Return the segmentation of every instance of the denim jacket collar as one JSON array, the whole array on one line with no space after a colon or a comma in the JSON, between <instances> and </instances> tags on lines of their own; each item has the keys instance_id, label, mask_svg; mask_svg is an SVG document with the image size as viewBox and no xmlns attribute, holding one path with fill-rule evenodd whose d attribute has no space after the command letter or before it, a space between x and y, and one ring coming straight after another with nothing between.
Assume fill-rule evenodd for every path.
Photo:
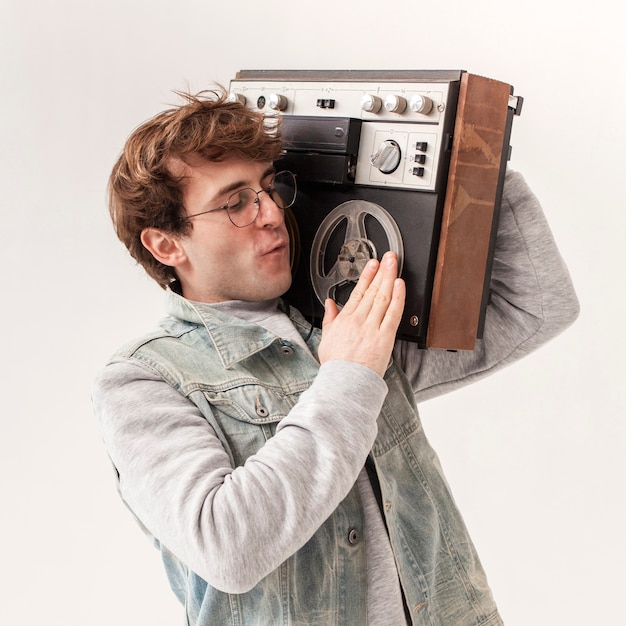
<instances>
[{"instance_id":1,"label":"denim jacket collar","mask_svg":"<svg viewBox=\"0 0 626 626\"><path fill-rule=\"evenodd\" d=\"M188 300L169 287L166 292L166 312L171 316L179 320L189 323L204 326L221 359L223 366L227 369L263 350L273 343L281 340L276 335L261 327L204 303L199 303ZM311 325L296 311L287 305L281 298L277 302L279 310L287 313L295 326L306 341L311 335Z\"/></svg>"}]
</instances>

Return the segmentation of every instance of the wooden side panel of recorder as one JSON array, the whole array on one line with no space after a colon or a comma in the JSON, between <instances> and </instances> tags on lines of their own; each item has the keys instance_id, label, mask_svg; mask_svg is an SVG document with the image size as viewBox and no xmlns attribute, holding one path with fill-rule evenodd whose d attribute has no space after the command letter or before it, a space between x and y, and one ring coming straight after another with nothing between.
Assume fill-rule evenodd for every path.
<instances>
[{"instance_id":1,"label":"wooden side panel of recorder","mask_svg":"<svg viewBox=\"0 0 626 626\"><path fill-rule=\"evenodd\" d=\"M472 350L480 330L481 321L481 305L484 295L486 274L490 272L490 252L497 223L497 211L508 150L507 120L511 85L465 72L461 80L447 188L443 211L441 233L435 273L426 345L430 348Z\"/></svg>"}]
</instances>

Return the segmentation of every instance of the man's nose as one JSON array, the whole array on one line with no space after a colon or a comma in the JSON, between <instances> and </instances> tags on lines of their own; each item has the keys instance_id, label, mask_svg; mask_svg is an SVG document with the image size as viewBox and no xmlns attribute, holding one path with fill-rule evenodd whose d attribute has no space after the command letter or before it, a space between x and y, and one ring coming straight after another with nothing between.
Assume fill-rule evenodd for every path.
<instances>
[{"instance_id":1,"label":"man's nose","mask_svg":"<svg viewBox=\"0 0 626 626\"><path fill-rule=\"evenodd\" d=\"M257 217L257 221L260 226L277 226L284 222L284 210L280 208L268 193L263 190L258 196L259 209Z\"/></svg>"}]
</instances>

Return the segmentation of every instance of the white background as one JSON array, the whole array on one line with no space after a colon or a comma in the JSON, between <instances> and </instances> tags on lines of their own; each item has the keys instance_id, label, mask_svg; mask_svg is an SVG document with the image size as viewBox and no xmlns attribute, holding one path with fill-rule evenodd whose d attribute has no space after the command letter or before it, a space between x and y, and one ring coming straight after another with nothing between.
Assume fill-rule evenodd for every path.
<instances>
[{"instance_id":1,"label":"white background","mask_svg":"<svg viewBox=\"0 0 626 626\"><path fill-rule=\"evenodd\" d=\"M423 418L477 544L507 626L624 624L623 620L625 534L624 251L625 51L619 2L556 0L445 2L342 0L239 2L136 0L4 1L0 3L0 261L3 272L0 313L1 347L0 495L0 623L8 625L118 626L182 624L182 614L167 586L159 559L118 499L90 403L90 385L95 373L118 344L150 328L162 314L162 292L131 260L112 232L105 203L105 181L126 137L136 125L177 100L172 89L200 90L217 81L227 84L238 69L464 69L511 83L526 102L514 125L512 167L522 171L543 204L577 287L583 310L575 326L533 356L484 382L421 406Z\"/></svg>"}]
</instances>

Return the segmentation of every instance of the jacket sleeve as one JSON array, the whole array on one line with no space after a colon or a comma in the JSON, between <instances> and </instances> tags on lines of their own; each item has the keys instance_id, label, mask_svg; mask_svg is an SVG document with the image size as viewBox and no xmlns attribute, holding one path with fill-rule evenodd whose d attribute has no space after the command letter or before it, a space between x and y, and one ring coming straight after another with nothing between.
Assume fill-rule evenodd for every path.
<instances>
[{"instance_id":1,"label":"jacket sleeve","mask_svg":"<svg viewBox=\"0 0 626 626\"><path fill-rule=\"evenodd\" d=\"M382 378L364 366L333 360L321 366L317 378L286 417L282 419L274 436L241 466L233 468L224 447L198 407L147 367L127 360L117 360L108 365L96 380L92 395L107 451L117 472L120 495L143 527L178 559L214 587L228 593L245 593L304 545L331 514L353 486L377 434L376 420L388 389ZM351 393L346 393L346 380L350 383Z\"/></svg>"},{"instance_id":2,"label":"jacket sleeve","mask_svg":"<svg viewBox=\"0 0 626 626\"><path fill-rule=\"evenodd\" d=\"M406 373L418 401L429 399L480 379L525 356L553 338L575 321L579 311L579 306L569 273L556 245L539 202L519 173L508 171L505 180L490 288L490 302L487 308L483 338L478 341L473 351L418 350L414 344L402 341L397 343L394 355Z\"/></svg>"}]
</instances>

